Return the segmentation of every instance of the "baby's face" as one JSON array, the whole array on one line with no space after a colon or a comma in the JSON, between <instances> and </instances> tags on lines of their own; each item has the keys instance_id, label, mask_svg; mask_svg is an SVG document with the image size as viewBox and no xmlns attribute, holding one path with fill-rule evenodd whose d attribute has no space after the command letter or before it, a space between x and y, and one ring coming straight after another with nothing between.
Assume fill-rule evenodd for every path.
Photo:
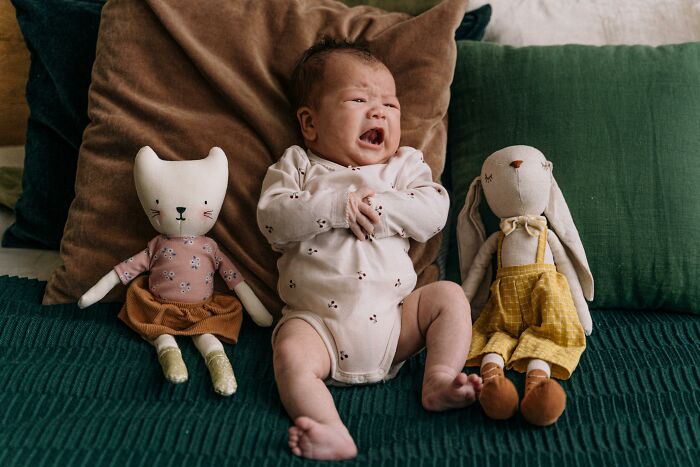
<instances>
[{"instance_id":1,"label":"baby's face","mask_svg":"<svg viewBox=\"0 0 700 467\"><path fill-rule=\"evenodd\" d=\"M383 163L395 154L399 146L401 129L400 124L401 115L393 77L382 63L369 63L348 53L337 53L329 56L325 68L324 79L317 108L313 109L307 107L298 110L298 114L307 147L319 156L345 166L359 166Z\"/></svg>"}]
</instances>

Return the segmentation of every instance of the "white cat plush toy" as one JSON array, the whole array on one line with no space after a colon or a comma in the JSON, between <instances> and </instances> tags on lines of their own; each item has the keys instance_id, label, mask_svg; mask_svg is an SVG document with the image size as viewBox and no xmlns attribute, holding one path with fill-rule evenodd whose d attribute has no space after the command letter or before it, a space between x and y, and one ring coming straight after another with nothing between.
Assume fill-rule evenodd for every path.
<instances>
[{"instance_id":1,"label":"white cat plush toy","mask_svg":"<svg viewBox=\"0 0 700 467\"><path fill-rule=\"evenodd\" d=\"M458 221L457 231L463 288L473 310L480 310L489 289L491 258L496 253L498 271L486 303L474 323L467 366L480 365L483 384L479 399L483 409L491 419L510 418L518 408L518 395L514 386L503 374L504 367L527 373L525 392L519 408L525 419L534 425L545 426L555 422L565 409L566 395L562 388L553 378L568 379L578 363L592 329L592 322L586 300L593 299L593 280L579 235L563 196L552 174L552 165L538 149L528 146L511 146L493 153L483 163L481 173L472 183ZM487 238L478 210L482 191L490 208L500 219L500 230Z\"/></svg>"},{"instance_id":2,"label":"white cat plush toy","mask_svg":"<svg viewBox=\"0 0 700 467\"><path fill-rule=\"evenodd\" d=\"M256 324L268 327L272 322L272 317L245 282L236 268L214 241L204 235L214 226L225 196L228 180L228 164L226 156L220 148L213 147L205 159L190 161L162 161L150 147L144 147L137 154L134 167L135 185L140 202L152 225L160 234L151 240L145 249L117 265L82 296L77 304L83 309L103 298L118 283L129 284L125 303L118 317L155 347L166 379L173 383L182 383L189 377L174 335L192 336L196 347L205 359L215 391L224 396L233 395L237 386L233 371L220 340L232 343L237 342L242 320L241 302ZM240 300L231 295L214 292L214 275L217 270L229 288L234 291Z\"/></svg>"}]
</instances>

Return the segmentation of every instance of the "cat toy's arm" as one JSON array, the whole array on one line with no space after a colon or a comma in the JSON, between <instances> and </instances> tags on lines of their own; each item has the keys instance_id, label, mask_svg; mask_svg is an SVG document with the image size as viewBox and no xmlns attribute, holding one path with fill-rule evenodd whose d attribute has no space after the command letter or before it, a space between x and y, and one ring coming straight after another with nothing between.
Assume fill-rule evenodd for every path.
<instances>
[{"instance_id":1,"label":"cat toy's arm","mask_svg":"<svg viewBox=\"0 0 700 467\"><path fill-rule=\"evenodd\" d=\"M230 259L217 246L215 257L217 267L228 288L236 293L244 308L257 325L263 327L267 327L271 325L273 320L272 316L258 298L243 278L239 271Z\"/></svg>"},{"instance_id":2,"label":"cat toy's arm","mask_svg":"<svg viewBox=\"0 0 700 467\"><path fill-rule=\"evenodd\" d=\"M497 249L499 231L490 235L484 243L480 247L469 269L467 276L463 282L462 287L469 302L472 302L484 278L484 276L491 262L491 258Z\"/></svg>"},{"instance_id":3,"label":"cat toy's arm","mask_svg":"<svg viewBox=\"0 0 700 467\"><path fill-rule=\"evenodd\" d=\"M242 281L233 288L233 289L254 322L259 326L264 327L268 327L272 324L273 318L264 305L260 301L249 286L245 281Z\"/></svg>"},{"instance_id":4,"label":"cat toy's arm","mask_svg":"<svg viewBox=\"0 0 700 467\"><path fill-rule=\"evenodd\" d=\"M578 276L560 240L552 230L548 230L547 240L550 247L557 270L566 277L577 312L580 321L586 335L591 335L592 331L593 325L589 309L582 290Z\"/></svg>"},{"instance_id":5,"label":"cat toy's arm","mask_svg":"<svg viewBox=\"0 0 700 467\"><path fill-rule=\"evenodd\" d=\"M101 300L110 291L117 285L121 283L118 274L115 270L112 270L101 278L97 283L81 296L78 302L78 307L82 309L87 307Z\"/></svg>"},{"instance_id":6,"label":"cat toy's arm","mask_svg":"<svg viewBox=\"0 0 700 467\"><path fill-rule=\"evenodd\" d=\"M449 196L446 189L433 181L430 168L423 160L422 152L411 148L401 148L395 157L404 158L403 166L397 178L395 189L381 193L369 198L370 204L380 216L380 223L375 226L374 237L381 238L396 235L413 238L419 242L425 242L443 229L446 222L449 209Z\"/></svg>"},{"instance_id":7,"label":"cat toy's arm","mask_svg":"<svg viewBox=\"0 0 700 467\"><path fill-rule=\"evenodd\" d=\"M157 237L148 244L147 248L129 258L118 265L104 276L78 300L78 304L79 308L85 308L99 301L118 284L127 284L141 273L148 270L150 264L151 252L154 248Z\"/></svg>"},{"instance_id":8,"label":"cat toy's arm","mask_svg":"<svg viewBox=\"0 0 700 467\"><path fill-rule=\"evenodd\" d=\"M269 167L263 182L261 195L257 207L257 219L258 227L275 251L283 251L286 244L310 239L333 228L348 228L348 223L345 217L349 194L332 190L304 191L303 182L306 170L309 170L310 164L304 151L296 145L287 150L277 163Z\"/></svg>"}]
</instances>

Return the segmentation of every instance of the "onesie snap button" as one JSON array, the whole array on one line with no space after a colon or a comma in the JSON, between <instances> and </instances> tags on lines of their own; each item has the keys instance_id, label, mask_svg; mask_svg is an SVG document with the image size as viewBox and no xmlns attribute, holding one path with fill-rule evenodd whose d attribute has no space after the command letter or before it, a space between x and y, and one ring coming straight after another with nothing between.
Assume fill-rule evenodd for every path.
<instances>
[{"instance_id":1,"label":"onesie snap button","mask_svg":"<svg viewBox=\"0 0 700 467\"><path fill-rule=\"evenodd\" d=\"M383 369L379 369L378 371L378 375L382 377L386 376L385 375L385 371Z\"/></svg>"},{"instance_id":2,"label":"onesie snap button","mask_svg":"<svg viewBox=\"0 0 700 467\"><path fill-rule=\"evenodd\" d=\"M364 376L360 376L356 379L358 379L358 382L362 383L365 382L365 378Z\"/></svg>"}]
</instances>

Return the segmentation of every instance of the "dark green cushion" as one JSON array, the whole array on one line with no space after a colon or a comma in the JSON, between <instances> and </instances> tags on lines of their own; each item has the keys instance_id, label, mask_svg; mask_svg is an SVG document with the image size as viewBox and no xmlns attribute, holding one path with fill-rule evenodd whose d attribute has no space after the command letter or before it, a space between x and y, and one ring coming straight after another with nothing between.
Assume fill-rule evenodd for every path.
<instances>
[{"instance_id":1,"label":"dark green cushion","mask_svg":"<svg viewBox=\"0 0 700 467\"><path fill-rule=\"evenodd\" d=\"M40 306L44 282L0 276L0 408L0 462L1 466L74 465L193 465L290 466L294 465L391 466L596 466L697 465L700 448L700 316L652 312L592 312L599 329L588 340L588 347L571 379L561 383L568 396L566 412L552 428L536 428L527 424L519 414L507 421L488 420L478 404L464 410L430 414L419 406L425 352L409 360L395 379L384 384L330 389L341 415L358 444L358 459L341 463L300 462L287 448L287 427L291 424L281 405L274 382L269 329L257 328L246 317L237 346L225 345L239 383L238 393L227 399L214 394L204 362L189 339L179 339L190 376L188 383L173 385L165 382L153 348L117 319L118 305L97 305L81 311L74 305ZM522 392L523 375L507 372Z\"/></svg>"},{"instance_id":2,"label":"dark green cushion","mask_svg":"<svg viewBox=\"0 0 700 467\"><path fill-rule=\"evenodd\" d=\"M88 122L87 109L87 94L95 49L100 12L105 0L11 0L17 11L17 19L31 56L31 63L26 95L30 113L26 137L23 191L16 205L16 222L5 233L1 244L6 247L25 247L58 249L69 207L74 197L74 186L78 152L84 130Z\"/></svg>"},{"instance_id":3,"label":"dark green cushion","mask_svg":"<svg viewBox=\"0 0 700 467\"><path fill-rule=\"evenodd\" d=\"M700 312L700 130L700 43L653 47L641 46L612 46L598 47L573 45L517 48L477 42L460 42L449 116L448 154L454 214L462 208L469 183L479 174L482 162L494 150L521 143L539 148L553 163L555 177L561 188L580 233L595 280L595 308L657 309ZM448 277L459 282L456 240L451 232ZM487 230L494 231L494 218L487 221Z\"/></svg>"}]
</instances>

